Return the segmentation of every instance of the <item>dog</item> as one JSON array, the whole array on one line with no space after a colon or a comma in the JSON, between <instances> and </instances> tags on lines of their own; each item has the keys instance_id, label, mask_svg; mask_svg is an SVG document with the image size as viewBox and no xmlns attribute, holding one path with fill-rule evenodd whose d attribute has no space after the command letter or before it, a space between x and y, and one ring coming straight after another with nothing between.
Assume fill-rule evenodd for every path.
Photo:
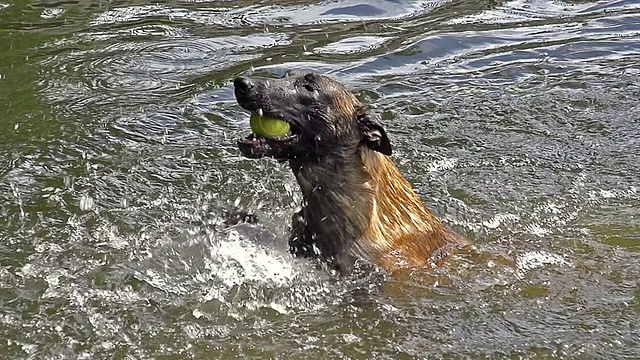
<instances>
[{"instance_id":1,"label":"dog","mask_svg":"<svg viewBox=\"0 0 640 360\"><path fill-rule=\"evenodd\" d=\"M234 91L237 102L243 109L271 118L283 120L289 124L291 133L278 137L268 137L251 134L237 141L238 149L244 157L255 159L266 157L289 163L303 195L302 209L293 215L289 240L290 252L296 256L315 258L325 262L343 273L351 271L357 260L362 260L390 272L400 268L420 268L430 266L440 266L448 256L471 243L447 227L425 206L410 184L402 175L391 158L392 148L385 130L368 109L341 83L325 75L289 71L282 78L240 77L234 78Z\"/></svg>"}]
</instances>

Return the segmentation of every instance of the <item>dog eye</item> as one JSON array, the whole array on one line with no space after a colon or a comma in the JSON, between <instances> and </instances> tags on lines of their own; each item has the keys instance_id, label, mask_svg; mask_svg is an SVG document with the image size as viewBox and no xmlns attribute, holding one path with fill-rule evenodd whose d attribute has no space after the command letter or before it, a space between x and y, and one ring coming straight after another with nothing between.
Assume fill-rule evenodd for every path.
<instances>
[{"instance_id":1,"label":"dog eye","mask_svg":"<svg viewBox=\"0 0 640 360\"><path fill-rule=\"evenodd\" d=\"M309 84L305 84L304 87L307 91L312 92L316 91L315 90L315 88Z\"/></svg>"}]
</instances>

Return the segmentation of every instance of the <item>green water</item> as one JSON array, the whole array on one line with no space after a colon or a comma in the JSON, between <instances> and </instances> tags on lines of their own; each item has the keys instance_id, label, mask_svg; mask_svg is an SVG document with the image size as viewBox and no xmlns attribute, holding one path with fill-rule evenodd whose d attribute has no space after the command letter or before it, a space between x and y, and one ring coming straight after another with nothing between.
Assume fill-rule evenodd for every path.
<instances>
[{"instance_id":1,"label":"green water","mask_svg":"<svg viewBox=\"0 0 640 360\"><path fill-rule=\"evenodd\" d=\"M0 359L216 359L245 358L312 359L531 358L619 359L640 357L640 79L640 3L633 1L299 1L150 2L140 1L0 1ZM326 72L347 85L381 117L394 145L394 159L428 205L450 225L476 243L479 252L462 254L442 269L405 278L360 271L343 279L288 256L285 228L301 197L289 169L268 160L252 161L240 157L234 141L248 132L248 116L235 103L231 81L236 75L253 72L279 74L291 68ZM257 212L259 226L221 227L223 209L234 204Z\"/></svg>"}]
</instances>

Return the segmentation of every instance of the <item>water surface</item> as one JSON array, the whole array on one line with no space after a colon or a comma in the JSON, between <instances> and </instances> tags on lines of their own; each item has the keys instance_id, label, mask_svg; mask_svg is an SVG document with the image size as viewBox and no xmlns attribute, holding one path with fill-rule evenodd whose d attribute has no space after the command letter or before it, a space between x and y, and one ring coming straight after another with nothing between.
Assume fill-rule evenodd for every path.
<instances>
[{"instance_id":1,"label":"water surface","mask_svg":"<svg viewBox=\"0 0 640 360\"><path fill-rule=\"evenodd\" d=\"M634 1L359 1L73 1L0 1L0 339L0 354L13 359L345 358L350 359L479 358L636 358L640 352L640 177L640 5ZM233 144L248 132L248 116L236 105L230 81L241 73L281 74L291 68L324 72L347 84L382 120L394 144L394 159L431 209L476 244L479 251L461 254L442 269L399 277L363 270L342 278L287 255L286 226L301 197L290 170L269 160L252 161L241 157ZM256 212L260 225L228 228L222 225L224 209L235 205Z\"/></svg>"}]
</instances>

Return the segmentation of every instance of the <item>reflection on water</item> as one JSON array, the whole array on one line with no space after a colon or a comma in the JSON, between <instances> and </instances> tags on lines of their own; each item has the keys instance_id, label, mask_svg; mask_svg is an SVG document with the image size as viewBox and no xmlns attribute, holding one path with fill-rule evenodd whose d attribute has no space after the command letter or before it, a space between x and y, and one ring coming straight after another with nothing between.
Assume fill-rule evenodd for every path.
<instances>
[{"instance_id":1,"label":"reflection on water","mask_svg":"<svg viewBox=\"0 0 640 360\"><path fill-rule=\"evenodd\" d=\"M4 109L0 129L0 335L0 351L9 358L226 358L236 357L329 358L521 357L632 358L640 351L639 233L640 89L640 7L634 1L383 1L169 2L153 3L142 1L0 3L0 100ZM364 267L344 279L307 261L291 258L286 251L287 224L301 197L289 169L268 160L252 161L240 157L234 144L248 129L248 117L235 103L230 81L240 73L281 74L292 67L328 73L347 84L381 117L394 144L396 162L432 209L477 244L478 250L462 253L440 270L389 275ZM223 212L232 205L257 212L258 225L225 226Z\"/></svg>"}]
</instances>

